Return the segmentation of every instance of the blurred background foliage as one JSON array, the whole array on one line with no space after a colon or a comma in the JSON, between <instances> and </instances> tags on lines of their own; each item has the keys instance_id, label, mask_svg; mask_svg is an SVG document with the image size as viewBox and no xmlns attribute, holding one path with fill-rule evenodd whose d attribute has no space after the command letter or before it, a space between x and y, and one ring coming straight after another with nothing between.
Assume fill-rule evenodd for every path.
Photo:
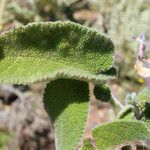
<instances>
[{"instance_id":1,"label":"blurred background foliage","mask_svg":"<svg viewBox=\"0 0 150 150\"><path fill-rule=\"evenodd\" d=\"M5 148L5 144L6 146L11 138L11 135L7 132L9 131L0 131L0 150L4 150Z\"/></svg>"},{"instance_id":2,"label":"blurred background foliage","mask_svg":"<svg viewBox=\"0 0 150 150\"><path fill-rule=\"evenodd\" d=\"M113 94L123 103L127 94L132 92L136 92L142 89L144 85L144 80L135 74L134 68L134 64L136 59L137 47L138 43L133 40L133 36L139 36L141 32L146 32L146 40L150 42L150 20L149 22L150 14L150 0L0 0L0 31L2 32L21 25L25 25L32 22L51 21L64 20L68 20L79 23L97 30L108 35L114 42L116 47L115 65L118 69L118 79L108 82L111 86ZM148 42L147 47L147 55L150 55L150 46L149 42ZM1 146L1 139L0 144Z\"/></svg>"}]
</instances>

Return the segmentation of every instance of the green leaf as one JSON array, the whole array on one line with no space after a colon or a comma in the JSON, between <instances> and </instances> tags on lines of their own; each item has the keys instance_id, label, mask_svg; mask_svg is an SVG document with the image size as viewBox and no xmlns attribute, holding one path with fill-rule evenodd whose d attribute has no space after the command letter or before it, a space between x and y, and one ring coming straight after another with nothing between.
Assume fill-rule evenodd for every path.
<instances>
[{"instance_id":1,"label":"green leaf","mask_svg":"<svg viewBox=\"0 0 150 150\"><path fill-rule=\"evenodd\" d=\"M124 144L124 143L136 140L141 140L146 138L150 136L150 134L148 130L142 122L138 121L127 121L121 120L123 121L115 121L110 123L106 123L98 127L93 130L93 137L94 137L97 148L103 150L103 149L107 149L118 145L120 144Z\"/></svg>"},{"instance_id":2,"label":"green leaf","mask_svg":"<svg viewBox=\"0 0 150 150\"><path fill-rule=\"evenodd\" d=\"M88 110L88 102L89 98L88 85L86 82L92 81L95 83L103 84L108 79L113 79L116 75L116 69L112 67L113 64L114 48L112 41L105 36L89 28L70 22L49 22L45 23L34 23L26 26L13 29L0 35L0 83L26 84L43 80L52 81L47 85L44 97L45 108L51 117L54 124L56 135L56 143L57 149L66 150L71 150L75 148L82 137Z\"/></svg>"},{"instance_id":3,"label":"green leaf","mask_svg":"<svg viewBox=\"0 0 150 150\"><path fill-rule=\"evenodd\" d=\"M137 103L139 103L150 102L150 89L148 88L144 88L142 91L137 94L137 96L136 96L134 101Z\"/></svg>"},{"instance_id":4,"label":"green leaf","mask_svg":"<svg viewBox=\"0 0 150 150\"><path fill-rule=\"evenodd\" d=\"M119 113L117 117L118 119L122 119L126 120L124 119L128 120L132 120L133 119L135 115L134 113L135 109L134 111L134 106L130 105L128 105L124 107Z\"/></svg>"},{"instance_id":5,"label":"green leaf","mask_svg":"<svg viewBox=\"0 0 150 150\"><path fill-rule=\"evenodd\" d=\"M115 69L111 69L113 63L114 47L112 41L105 36L89 28L70 22L49 22L45 23L35 23L25 26L14 29L8 32L3 33L0 37L0 83L8 83L25 84L42 80L54 80L58 78L68 78L77 79L85 81L89 81L100 82L115 77L116 73Z\"/></svg>"},{"instance_id":6,"label":"green leaf","mask_svg":"<svg viewBox=\"0 0 150 150\"><path fill-rule=\"evenodd\" d=\"M145 88L141 91L140 91L134 99L133 104L135 106L136 110L136 115L138 119L150 119L150 90L149 88Z\"/></svg>"},{"instance_id":7,"label":"green leaf","mask_svg":"<svg viewBox=\"0 0 150 150\"><path fill-rule=\"evenodd\" d=\"M95 85L94 90L94 94L96 98L96 99L100 100L104 102L110 102L112 100L110 88L106 85Z\"/></svg>"},{"instance_id":8,"label":"green leaf","mask_svg":"<svg viewBox=\"0 0 150 150\"><path fill-rule=\"evenodd\" d=\"M74 150L77 146L82 138L86 122L88 112L89 90L88 83L81 81L65 79L59 79L54 81L53 81L48 84L45 90L44 97L44 102L45 108L47 111L54 124L56 136L56 146L57 150Z\"/></svg>"},{"instance_id":9,"label":"green leaf","mask_svg":"<svg viewBox=\"0 0 150 150\"><path fill-rule=\"evenodd\" d=\"M85 139L83 144L84 144L82 148L82 150L95 150L94 146L92 144L90 139Z\"/></svg>"}]
</instances>

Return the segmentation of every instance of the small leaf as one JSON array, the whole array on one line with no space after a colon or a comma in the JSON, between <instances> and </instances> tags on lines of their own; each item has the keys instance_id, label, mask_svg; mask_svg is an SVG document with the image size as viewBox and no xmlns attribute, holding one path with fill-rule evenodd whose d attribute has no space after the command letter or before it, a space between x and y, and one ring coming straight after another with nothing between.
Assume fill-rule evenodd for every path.
<instances>
[{"instance_id":1,"label":"small leaf","mask_svg":"<svg viewBox=\"0 0 150 150\"><path fill-rule=\"evenodd\" d=\"M137 103L148 102L150 102L150 89L148 88L144 88L141 92L140 91L134 99L136 100L133 100Z\"/></svg>"},{"instance_id":2,"label":"small leaf","mask_svg":"<svg viewBox=\"0 0 150 150\"><path fill-rule=\"evenodd\" d=\"M117 117L119 119L123 119L126 120L124 119L128 120L132 120L134 117L134 106L130 105L128 105L124 107L119 113Z\"/></svg>"},{"instance_id":3,"label":"small leaf","mask_svg":"<svg viewBox=\"0 0 150 150\"><path fill-rule=\"evenodd\" d=\"M44 96L44 100L45 108L47 111L54 124L56 136L56 149L59 150L74 150L77 146L82 138L86 122L88 111L89 103L88 105L89 97L88 83L82 81L63 79L59 79L54 81L53 81L48 84L45 90Z\"/></svg>"},{"instance_id":4,"label":"small leaf","mask_svg":"<svg viewBox=\"0 0 150 150\"><path fill-rule=\"evenodd\" d=\"M105 85L95 85L94 90L94 94L96 98L96 99L100 100L104 102L110 102L112 98L111 96L111 92L109 87Z\"/></svg>"},{"instance_id":5,"label":"small leaf","mask_svg":"<svg viewBox=\"0 0 150 150\"><path fill-rule=\"evenodd\" d=\"M121 120L123 121L115 121L110 123L106 123L94 129L93 130L93 137L94 137L97 148L101 150L110 148L116 146L120 144L123 144L131 141L140 140L144 139L150 136L150 134L146 127L145 127L144 123L143 123L139 121L127 121Z\"/></svg>"},{"instance_id":6,"label":"small leaf","mask_svg":"<svg viewBox=\"0 0 150 150\"><path fill-rule=\"evenodd\" d=\"M145 88L141 91L140 91L134 99L134 101L133 105L136 107L137 111L136 114L137 112L137 118L140 119L143 117L146 119L150 119L150 90L149 88Z\"/></svg>"},{"instance_id":7,"label":"small leaf","mask_svg":"<svg viewBox=\"0 0 150 150\"><path fill-rule=\"evenodd\" d=\"M84 144L82 148L82 150L95 150L94 146L92 144L90 139L85 139L83 144Z\"/></svg>"}]
</instances>

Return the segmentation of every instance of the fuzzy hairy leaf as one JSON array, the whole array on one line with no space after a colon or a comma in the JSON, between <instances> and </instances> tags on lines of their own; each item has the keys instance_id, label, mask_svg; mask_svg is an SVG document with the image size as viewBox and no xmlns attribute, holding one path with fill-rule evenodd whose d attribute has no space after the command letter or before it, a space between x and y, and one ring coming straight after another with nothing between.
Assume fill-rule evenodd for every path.
<instances>
[{"instance_id":1,"label":"fuzzy hairy leaf","mask_svg":"<svg viewBox=\"0 0 150 150\"><path fill-rule=\"evenodd\" d=\"M56 149L59 150L74 150L79 143L83 134L88 112L89 90L88 83L81 81L66 79L60 79L53 81L48 84L45 90L44 97L44 102L45 108L47 111L54 124L56 136Z\"/></svg>"},{"instance_id":2,"label":"fuzzy hairy leaf","mask_svg":"<svg viewBox=\"0 0 150 150\"><path fill-rule=\"evenodd\" d=\"M149 88L145 88L140 92L139 92L135 98L135 102L138 103L146 102L150 102L150 89Z\"/></svg>"},{"instance_id":3,"label":"fuzzy hairy leaf","mask_svg":"<svg viewBox=\"0 0 150 150\"><path fill-rule=\"evenodd\" d=\"M80 140L83 135L84 129L86 122L88 112L89 90L88 84L87 82L69 79L58 79L50 82L47 86L45 90L44 97L44 104L45 108L47 111L54 124L56 136L56 146L57 150L71 150L75 149ZM107 86L103 85L96 85L97 89L96 93L97 93L101 100L106 101L107 101L111 100L110 91ZM98 94L98 91L103 95L100 97L100 94ZM86 144L83 148L87 148ZM106 93L106 96L104 96L104 93Z\"/></svg>"},{"instance_id":4,"label":"fuzzy hairy leaf","mask_svg":"<svg viewBox=\"0 0 150 150\"><path fill-rule=\"evenodd\" d=\"M112 98L111 95L111 93L110 88L106 85L100 86L102 85L95 85L94 90L94 94L96 98L96 99L100 100L104 102L110 102Z\"/></svg>"},{"instance_id":5,"label":"fuzzy hairy leaf","mask_svg":"<svg viewBox=\"0 0 150 150\"><path fill-rule=\"evenodd\" d=\"M57 150L74 150L82 137L86 121L88 109L89 92L88 91L88 83L83 81L90 81L103 83L108 79L114 78L116 75L116 69L112 67L114 51L114 46L111 40L95 31L77 24L69 22L49 22L45 23L35 23L22 27L17 28L0 35L0 83L26 84L43 80L47 80L51 81L47 86L45 91L44 98L45 107L54 124L56 136L56 146Z\"/></svg>"},{"instance_id":6,"label":"fuzzy hairy leaf","mask_svg":"<svg viewBox=\"0 0 150 150\"><path fill-rule=\"evenodd\" d=\"M83 145L82 150L95 150L95 149L92 144L90 140L91 139L85 139Z\"/></svg>"},{"instance_id":7,"label":"fuzzy hairy leaf","mask_svg":"<svg viewBox=\"0 0 150 150\"><path fill-rule=\"evenodd\" d=\"M128 120L132 120L134 117L134 106L130 105L128 105L124 107L119 113L117 117L119 119L123 119L126 120L124 119Z\"/></svg>"},{"instance_id":8,"label":"fuzzy hairy leaf","mask_svg":"<svg viewBox=\"0 0 150 150\"><path fill-rule=\"evenodd\" d=\"M141 91L140 91L134 99L133 104L136 108L137 110L137 118L140 119L145 119L143 118L148 119L150 119L150 90L149 88L145 88Z\"/></svg>"},{"instance_id":9,"label":"fuzzy hairy leaf","mask_svg":"<svg viewBox=\"0 0 150 150\"><path fill-rule=\"evenodd\" d=\"M109 78L114 78L116 74L116 70L111 69L113 62L114 46L111 40L95 31L77 24L70 22L48 22L46 23L35 23L25 26L14 29L1 35L0 36L0 83L9 83L24 84L38 81L46 79L50 80L54 80L58 78L69 78L82 80L87 81L92 80L97 81L106 80Z\"/></svg>"},{"instance_id":10,"label":"fuzzy hairy leaf","mask_svg":"<svg viewBox=\"0 0 150 150\"><path fill-rule=\"evenodd\" d=\"M150 134L146 127L145 127L144 123L137 121L126 121L122 120L124 121L115 121L110 123L106 123L98 127L93 130L93 137L94 137L97 148L102 150L103 149L107 149L115 146L120 144L124 144L124 143L136 140L141 140L146 138L150 136Z\"/></svg>"}]
</instances>

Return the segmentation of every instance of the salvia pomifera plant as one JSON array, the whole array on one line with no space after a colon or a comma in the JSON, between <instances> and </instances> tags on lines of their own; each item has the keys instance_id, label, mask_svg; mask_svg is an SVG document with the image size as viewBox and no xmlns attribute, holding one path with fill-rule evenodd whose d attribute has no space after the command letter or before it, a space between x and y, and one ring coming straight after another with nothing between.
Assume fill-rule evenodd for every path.
<instances>
[{"instance_id":1,"label":"salvia pomifera plant","mask_svg":"<svg viewBox=\"0 0 150 150\"><path fill-rule=\"evenodd\" d=\"M107 37L99 33L99 32L72 22L48 22L46 23L34 23L13 29L0 35L0 84L29 84L39 82L46 81L47 83L43 96L44 107L49 115L55 129L55 141L57 150L75 150L82 139L87 118L88 113L90 96L89 95L89 82L95 85L93 93L98 99L112 103L111 92L105 82L109 79L114 79L116 76L116 70L113 66L114 58L114 43ZM109 123L106 123L93 129L93 136L95 144L94 147L87 139L82 149L105 149L130 141L140 139L144 139L149 136L149 132L143 121L133 120L129 117L120 117L114 121Z\"/></svg>"}]
</instances>

